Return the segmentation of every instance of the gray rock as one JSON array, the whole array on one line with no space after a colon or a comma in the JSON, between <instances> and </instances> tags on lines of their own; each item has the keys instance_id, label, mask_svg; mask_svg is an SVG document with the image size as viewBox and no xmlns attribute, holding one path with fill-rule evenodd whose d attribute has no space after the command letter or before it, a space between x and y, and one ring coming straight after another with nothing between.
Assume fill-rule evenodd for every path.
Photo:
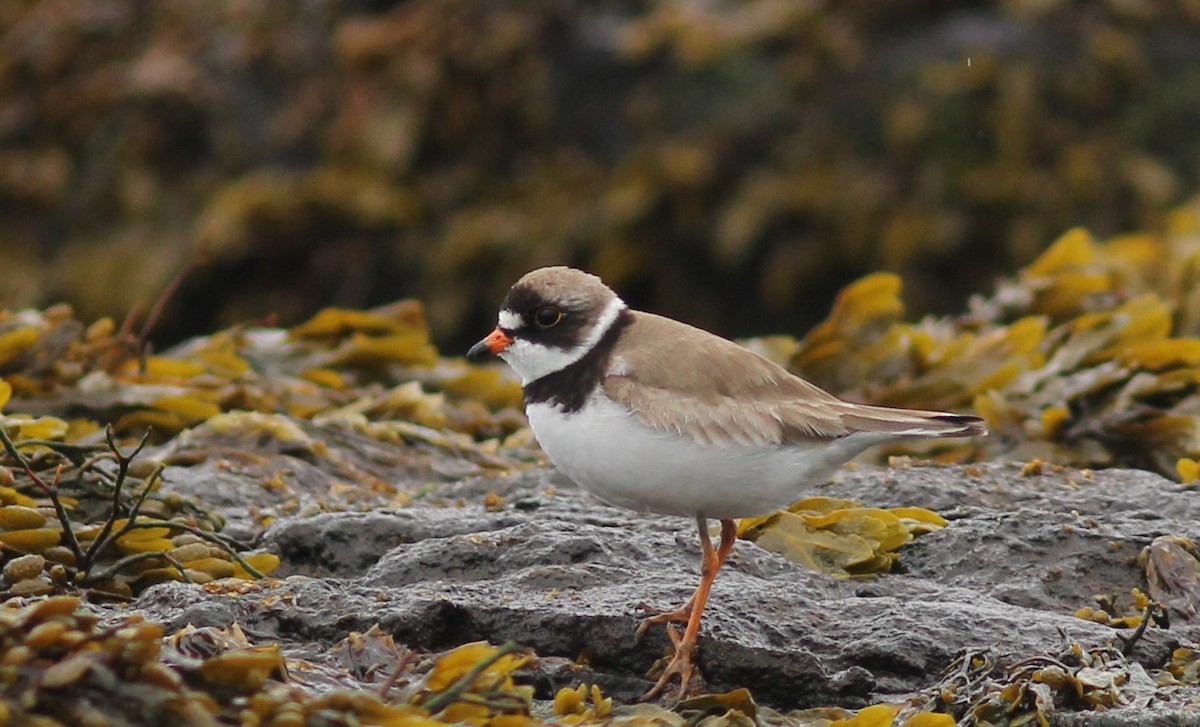
<instances>
[{"instance_id":1,"label":"gray rock","mask_svg":"<svg viewBox=\"0 0 1200 727\"><path fill-rule=\"evenodd\" d=\"M760 702L781 707L837 704L852 707L929 688L961 649L987 647L1016 658L1058 652L1066 639L1090 648L1117 642L1117 631L1070 615L1098 594L1126 594L1141 583L1141 570L1132 560L1151 537L1166 533L1197 537L1200 495L1149 473L1112 471L1089 475L1071 470L1028 477L1009 464L978 467L915 467L849 471L814 494L856 498L878 506L916 505L938 510L954 518L944 530L920 537L902 551L899 572L861 579L840 579L808 571L749 542L739 542L715 584L701 635L703 673L714 690L749 685ZM670 644L661 628L637 641L638 604L674 608L689 596L698 578L699 547L693 524L684 519L642 515L610 507L571 487L550 469L507 476L481 477L447 486L439 495L445 506L422 505L392 512L336 513L279 521L262 540L283 556L285 579L231 599L180 583L149 589L136 608L171 627L240 624L249 632L312 654L314 642L328 644L378 623L401 643L437 650L474 640L517 641L550 658L589 655L593 679L620 700L633 701L649 684L642 677ZM1132 655L1147 668L1160 668L1176 645L1200 640L1195 624L1175 623L1170 630L1150 628ZM479 503L488 491L508 501L500 512L489 512ZM539 696L560 685L549 679Z\"/></svg>"}]
</instances>

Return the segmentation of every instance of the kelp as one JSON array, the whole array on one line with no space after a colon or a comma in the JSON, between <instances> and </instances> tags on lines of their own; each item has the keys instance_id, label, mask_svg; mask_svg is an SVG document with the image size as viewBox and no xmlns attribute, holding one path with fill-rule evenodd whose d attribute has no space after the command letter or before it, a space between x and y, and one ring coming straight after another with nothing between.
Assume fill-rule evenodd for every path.
<instances>
[{"instance_id":1,"label":"kelp","mask_svg":"<svg viewBox=\"0 0 1200 727\"><path fill-rule=\"evenodd\" d=\"M123 599L167 578L201 583L230 576L248 577L270 571L279 561L271 554L244 556L219 534L221 519L179 495L158 495L166 463L195 463L220 451L221 443L256 441L260 446L330 460L329 468L345 478L355 467L304 429L311 424L327 432L343 430L386 443L430 446L492 469L519 467L531 455L501 456L500 440L522 428L519 385L496 369L469 367L462 359L441 359L432 345L419 303L404 301L370 311L328 309L290 330L240 327L185 342L172 349L154 354L107 318L84 327L67 307L0 313L0 425L8 449L0 461L12 468L7 481L0 483L0 541L10 556L42 556L46 572L4 582L10 594L36 595L85 588ZM148 441L172 443L154 459L134 462L136 454ZM365 471L354 479L371 489L396 490ZM13 572L26 576L32 559ZM337 507L335 491L323 506Z\"/></svg>"},{"instance_id":2,"label":"kelp","mask_svg":"<svg viewBox=\"0 0 1200 727\"><path fill-rule=\"evenodd\" d=\"M1193 282L1200 265L1200 201L1176 211L1169 233L1126 235L1099 242L1083 229L1069 230L1023 271L999 283L994 294L974 296L963 315L906 322L898 277L879 273L849 285L839 296L829 317L791 348L777 345L794 371L846 397L885 405L971 410L987 419L992 434L985 438L896 445L881 453L912 452L959 460L1000 458L1043 461L1080 467L1135 466L1186 480L1198 477L1194 459L1200 448L1200 304Z\"/></svg>"},{"instance_id":3,"label":"kelp","mask_svg":"<svg viewBox=\"0 0 1200 727\"><path fill-rule=\"evenodd\" d=\"M18 608L11 601L0 607L0 724L41 726L179 724L202 726L228 724L286 727L309 724L420 727L450 723L517 726L537 724L530 716L529 687L515 685L512 677L529 659L510 648L471 643L444 653L396 661L388 685L405 678L413 683L407 694L389 699L377 692L334 687L315 694L297 685L288 673L303 673L313 668L307 662L286 657L276 644L253 644L236 624L225 630L185 628L164 639L163 627L134 616L100 617L85 610L77 598L57 597Z\"/></svg>"},{"instance_id":4,"label":"kelp","mask_svg":"<svg viewBox=\"0 0 1200 727\"><path fill-rule=\"evenodd\" d=\"M1194 540L1178 536L1164 535L1157 537L1139 553L1138 562L1144 569L1147 587L1146 599L1153 599L1169 617L1186 621L1195 621L1200 615L1200 548Z\"/></svg>"},{"instance_id":5,"label":"kelp","mask_svg":"<svg viewBox=\"0 0 1200 727\"><path fill-rule=\"evenodd\" d=\"M220 518L179 497L158 495L163 465L153 466L137 484L130 475L146 437L131 452L122 452L109 429L104 446L67 445L54 439L13 439L8 433L7 418L0 426L5 461L12 463L9 485L0 488L0 548L5 558L1 596L33 596L81 591L108 599L126 600L145 587L168 579L204 583L220 578L259 578L279 565L278 557L269 553L242 556L238 547L215 532L222 526ZM13 427L20 435L28 425Z\"/></svg>"},{"instance_id":6,"label":"kelp","mask_svg":"<svg viewBox=\"0 0 1200 727\"><path fill-rule=\"evenodd\" d=\"M757 542L760 547L780 553L790 560L812 569L841 576L864 575L889 571L898 556L896 551L915 535L940 529L948 522L932 511L913 507L885 509L866 507L856 501L822 497L811 497L797 502L785 510L764 517L741 519L738 529L739 537Z\"/></svg>"},{"instance_id":7,"label":"kelp","mask_svg":"<svg viewBox=\"0 0 1200 727\"><path fill-rule=\"evenodd\" d=\"M958 725L1051 725L1058 711L1094 710L1100 712L1123 707L1145 707L1152 703L1164 708L1188 708L1183 702L1173 703L1165 698L1159 688L1168 685L1196 684L1195 654L1189 649L1178 649L1165 669L1150 671L1112 648L1085 650L1077 644L1066 644L1059 654L1025 657L984 649L964 651L943 673L940 683L917 702L924 709L947 713Z\"/></svg>"},{"instance_id":8,"label":"kelp","mask_svg":"<svg viewBox=\"0 0 1200 727\"><path fill-rule=\"evenodd\" d=\"M24 413L74 410L92 425L56 424L68 440L96 432L99 422L112 424L121 436L152 429L160 441L223 412L242 411L285 414L300 419L358 413L375 420L400 419L435 429L451 429L478 438L508 436L524 423L512 408L520 405L520 387L497 371L467 366L461 359L440 359L431 342L421 306L416 301L404 301L369 311L327 309L289 330L241 327L194 339L156 355L129 349L112 322L104 320L85 328L62 306L43 312L0 313L0 341L18 334L20 339L7 358L0 357L0 373Z\"/></svg>"},{"instance_id":9,"label":"kelp","mask_svg":"<svg viewBox=\"0 0 1200 727\"><path fill-rule=\"evenodd\" d=\"M956 5L921 1L902 13L887 3L689 2L616 4L598 16L590 6L547 2L410 1L363 14L355 4L331 3L325 13L298 14L268 3L215 14L199 4L151 3L144 14L114 11L99 17L86 4L20 0L3 7L5 75L0 78L0 100L10 112L0 138L0 189L9 237L0 285L20 305L69 292L87 314L122 309L160 289L190 256L193 272L162 318L179 337L268 314L298 322L324 300L382 301L401 289L418 292L437 309L439 329L461 337L479 320L479 298L499 299L509 282L544 260L576 260L643 296L655 311L690 311L706 326L782 317L852 270L901 270L926 307L978 288L1075 219L1126 229L1153 225L1196 179L1193 49L1162 40L1195 31L1198 14L1191 2L1075 4L1061 0L982 4L966 20ZM993 32L957 35L969 20ZM660 275L685 259L691 275Z\"/></svg>"},{"instance_id":10,"label":"kelp","mask_svg":"<svg viewBox=\"0 0 1200 727\"><path fill-rule=\"evenodd\" d=\"M78 599L58 596L30 606L0 605L0 724L54 727L81 724L121 727L146 724L243 725L260 727L337 726L420 727L451 724L491 727L607 725L626 727L751 727L758 724L785 727L948 727L947 715L918 711L914 704L876 704L854 712L841 709L797 710L784 714L756 704L746 689L691 698L671 710L655 704L615 705L596 684L561 688L551 701L536 703L525 673L536 657L509 644L468 643L437 654L401 650L377 629L349 635L327 652L341 668L329 679L330 665L289 656L274 644L255 644L236 623L225 629L187 627L165 638L162 626L131 616L101 618L85 610ZM363 666L359 652L369 653L380 670L363 680L378 686L375 690L346 688L345 668L358 670Z\"/></svg>"},{"instance_id":11,"label":"kelp","mask_svg":"<svg viewBox=\"0 0 1200 727\"><path fill-rule=\"evenodd\" d=\"M1165 235L1127 235L1099 242L1081 228L1066 233L1023 271L999 284L992 295L974 297L964 315L907 322L900 280L887 272L869 276L844 288L827 319L797 342L781 338L751 344L815 383L849 398L887 405L974 411L987 419L993 435L983 439L906 443L886 449L879 456L905 452L962 460L1002 457L1087 467L1139 466L1184 479L1197 478L1197 420L1200 410L1200 300L1193 281L1200 267L1200 204L1178 209ZM224 413L245 411L344 424L376 438L425 438L466 452L483 441L486 455L497 454L496 444L525 442L518 384L501 369L469 367L458 357L440 357L432 344L420 304L407 301L367 311L328 309L292 329L241 327L194 339L155 355L127 349L111 321L84 326L65 307L0 315L0 375L10 388L27 436L94 441L104 423L128 437L152 427L158 441ZM455 443L428 433L448 431L463 434ZM404 422L424 429L395 429L389 422Z\"/></svg>"},{"instance_id":12,"label":"kelp","mask_svg":"<svg viewBox=\"0 0 1200 727\"><path fill-rule=\"evenodd\" d=\"M168 442L174 458L189 447L253 441L264 451L291 452L314 460L337 459L329 443L312 432L350 431L382 444L431 446L497 471L537 458L519 412L520 388L502 369L469 367L459 357L442 357L433 346L420 304L406 301L368 311L328 309L295 328L243 325L157 352L132 344L110 320L84 326L66 307L0 314L0 425L8 446L0 476L0 540L5 547L4 582L10 596L36 597L82 590L88 597L126 599L151 584L174 578L234 592L237 579L268 573L279 561L272 553L246 555L220 536L220 520L186 498L160 494L173 463L139 461L142 442ZM1029 459L1029 474L1047 466L1143 464L1190 481L1200 477L1194 441L1200 379L1200 309L1191 279L1200 267L1200 214L1183 209L1167 236L1127 236L1099 242L1080 229L1065 234L1036 261L957 317L907 322L899 278L878 273L844 289L828 319L800 341L778 338L751 344L834 392L878 403L979 412L994 431L990 438L892 447L883 456L902 452L958 461L996 457ZM928 704L872 705L861 710L782 715L754 708L749 695L713 695L675 710L614 705L592 685L573 685L539 708L519 672L533 657L506 646L470 644L439 659L387 657L383 638L358 636L394 668L382 695L313 692L288 680L289 669L306 669L270 645L250 644L244 634L172 636L176 652L211 638L220 653L179 655L167 671L149 670L165 683L201 690L198 706L226 716L228 694L240 695L257 724L300 724L317 713L372 724L464 722L480 725L619 723L680 724L693 716L740 726L756 719L783 724L936 725L955 715L985 720L998 710L1038 721L1052 709L1116 706L1145 684L1137 669L1111 654L1073 652L1005 667L976 654ZM785 511L741 523L741 534L808 566L847 577L887 571L910 538L947 525L938 514L917 508L874 509L855 502L810 498ZM1141 555L1148 581L1131 614L1106 602L1078 615L1119 628L1143 628L1161 618L1191 618L1196 610L1197 548L1187 539L1164 536ZM1164 673L1177 680L1195 679L1194 655L1182 649ZM78 659L52 673L61 684L77 684L91 673ZM60 630L87 626L87 621L37 630L36 646ZM38 667L50 672L54 658L73 656L52 651ZM130 634L137 641L155 630L141 625ZM503 509L505 500L494 495L483 505Z\"/></svg>"}]
</instances>

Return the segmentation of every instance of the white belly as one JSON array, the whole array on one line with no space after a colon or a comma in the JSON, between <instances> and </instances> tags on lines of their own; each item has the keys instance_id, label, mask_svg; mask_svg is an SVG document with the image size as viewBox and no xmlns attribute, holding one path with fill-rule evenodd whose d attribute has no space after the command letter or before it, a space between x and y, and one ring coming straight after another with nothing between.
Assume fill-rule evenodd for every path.
<instances>
[{"instance_id":1,"label":"white belly","mask_svg":"<svg viewBox=\"0 0 1200 727\"><path fill-rule=\"evenodd\" d=\"M837 468L871 444L852 437L769 449L735 444L720 447L705 445L681 434L649 428L635 419L624 407L599 394L577 413L563 414L550 404L529 404L526 412L535 437L556 467L579 486L613 504L640 511L724 519L764 515L802 498L806 488L824 482Z\"/></svg>"}]
</instances>

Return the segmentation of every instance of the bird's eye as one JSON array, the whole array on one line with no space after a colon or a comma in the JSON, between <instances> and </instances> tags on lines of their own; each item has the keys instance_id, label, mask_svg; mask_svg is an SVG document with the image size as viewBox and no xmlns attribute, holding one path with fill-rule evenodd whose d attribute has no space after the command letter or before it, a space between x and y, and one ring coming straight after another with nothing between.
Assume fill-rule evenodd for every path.
<instances>
[{"instance_id":1,"label":"bird's eye","mask_svg":"<svg viewBox=\"0 0 1200 727\"><path fill-rule=\"evenodd\" d=\"M556 308L547 306L539 309L535 314L534 321L537 326L544 329L550 328L558 324L562 319L564 314Z\"/></svg>"}]
</instances>

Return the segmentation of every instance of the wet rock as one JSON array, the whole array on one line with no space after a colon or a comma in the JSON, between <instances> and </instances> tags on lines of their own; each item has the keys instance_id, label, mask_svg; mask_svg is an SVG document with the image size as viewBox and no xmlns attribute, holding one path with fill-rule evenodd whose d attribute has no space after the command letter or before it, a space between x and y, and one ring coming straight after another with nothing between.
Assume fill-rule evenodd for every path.
<instances>
[{"instance_id":1,"label":"wet rock","mask_svg":"<svg viewBox=\"0 0 1200 727\"><path fill-rule=\"evenodd\" d=\"M359 577L388 552L402 545L455 534L486 531L498 528L506 518L492 516L488 513L444 508L422 507L388 512L344 513L326 513L308 518L285 521L268 533L263 544L277 551L285 561L284 572L319 577Z\"/></svg>"},{"instance_id":2,"label":"wet rock","mask_svg":"<svg viewBox=\"0 0 1200 727\"><path fill-rule=\"evenodd\" d=\"M927 467L891 470L883 477L876 471L847 472L821 489L821 494L859 499L883 507L906 505L930 508L953 520L949 528L920 537L904 549L898 569L909 575L964 587L1018 606L1069 613L1103 595L1127 599L1132 588L1145 586L1144 570L1137 562L1137 555L1159 535L1200 536L1200 492L1148 472L1132 470L1083 471L1065 470L1056 474L1022 476L1022 464L995 463L966 469Z\"/></svg>"},{"instance_id":3,"label":"wet rock","mask_svg":"<svg viewBox=\"0 0 1200 727\"><path fill-rule=\"evenodd\" d=\"M845 469L830 482L814 489L814 494L858 499L879 507L916 506L932 509L951 519L991 512L1012 512L1024 509L1108 517L1115 513L1128 513L1135 518L1149 521L1169 519L1200 520L1200 492L1147 471L1122 469L1092 471L1046 466L1042 474L1025 474L1026 464L998 462L963 467L901 466L881 470L873 468Z\"/></svg>"},{"instance_id":4,"label":"wet rock","mask_svg":"<svg viewBox=\"0 0 1200 727\"><path fill-rule=\"evenodd\" d=\"M857 706L931 687L956 654L968 647L991 647L1014 660L1058 650L1066 639L1090 648L1117 642L1117 630L1071 616L1097 594L1125 594L1141 584L1136 552L1159 533L1199 537L1200 495L1151 474L1114 471L1089 475L1071 470L1027 478L1017 466L921 467L847 471L816 494L857 498L879 506L917 505L938 510L954 518L943 531L923 536L902 550L899 572L869 578L839 579L808 571L748 542L739 542L714 587L700 640L704 673L714 690L750 685L759 701L780 707L826 705ZM440 493L461 506L418 505L394 512L340 513L281 520L263 539L282 556L285 579L241 591L236 599L186 584L170 583L152 588L137 601L136 609L174 629L186 624L221 627L237 621L250 633L304 652L377 624L405 645L438 649L477 639L517 641L550 658L589 657L594 679L620 700L634 701L649 684L641 677L669 646L663 630L654 630L640 643L635 637L639 603L672 608L688 598L698 578L699 548L693 525L685 519L642 515L610 507L571 487L551 470L537 469L519 474L468 479ZM1147 668L1160 668L1177 645L1200 640L1198 626L1174 623L1169 630L1150 628L1132 655ZM498 512L485 510L481 495L494 491L510 504ZM543 689L561 686L552 676L542 674Z\"/></svg>"}]
</instances>

